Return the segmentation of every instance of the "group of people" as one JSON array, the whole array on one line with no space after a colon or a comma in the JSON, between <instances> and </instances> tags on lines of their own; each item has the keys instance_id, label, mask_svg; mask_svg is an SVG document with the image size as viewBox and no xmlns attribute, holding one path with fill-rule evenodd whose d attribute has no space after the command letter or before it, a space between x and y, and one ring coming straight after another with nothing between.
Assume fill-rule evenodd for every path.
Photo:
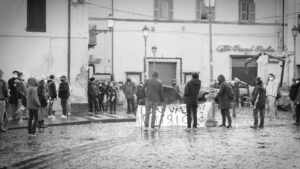
<instances>
[{"instance_id":1,"label":"group of people","mask_svg":"<svg viewBox=\"0 0 300 169\"><path fill-rule=\"evenodd\" d=\"M46 128L44 120L47 116L51 118L55 118L55 112L53 109L53 104L55 100L59 97L61 101L62 111L63 109L63 114L60 118L67 118L67 115L70 115L69 101L70 92L70 88L65 75L60 77L60 83L57 91L55 80L55 76L51 75L48 77L45 76L38 79L34 77L29 77L26 81L22 72L17 71L13 71L13 77L9 79L7 84L2 78L3 73L0 69L0 123L2 122L3 114L5 110L7 100L9 105L8 112L9 119L16 120L22 120L24 113L28 110L29 114L28 125L28 134L32 136L36 135L36 128ZM0 131L7 131L1 126Z\"/></svg>"}]
</instances>

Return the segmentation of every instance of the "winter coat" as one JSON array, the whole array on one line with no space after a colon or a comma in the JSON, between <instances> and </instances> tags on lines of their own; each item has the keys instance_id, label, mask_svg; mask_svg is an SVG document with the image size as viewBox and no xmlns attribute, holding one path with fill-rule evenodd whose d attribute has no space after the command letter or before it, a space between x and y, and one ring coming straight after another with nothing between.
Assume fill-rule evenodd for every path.
<instances>
[{"instance_id":1,"label":"winter coat","mask_svg":"<svg viewBox=\"0 0 300 169\"><path fill-rule=\"evenodd\" d=\"M143 86L143 90L146 91L146 98L148 101L157 103L164 102L163 94L163 90L162 83L159 79L155 78L147 79Z\"/></svg>"},{"instance_id":2,"label":"winter coat","mask_svg":"<svg viewBox=\"0 0 300 169\"><path fill-rule=\"evenodd\" d=\"M298 84L292 84L292 85L289 91L289 98L292 100L290 101L294 101L296 99L298 90L300 86L300 83L296 83Z\"/></svg>"},{"instance_id":3,"label":"winter coat","mask_svg":"<svg viewBox=\"0 0 300 169\"><path fill-rule=\"evenodd\" d=\"M16 84L17 96L18 99L24 99L22 98L26 97L26 89L24 81L19 79L16 79L15 84Z\"/></svg>"},{"instance_id":4,"label":"winter coat","mask_svg":"<svg viewBox=\"0 0 300 169\"><path fill-rule=\"evenodd\" d=\"M254 89L252 93L252 95L251 102L253 106L254 104L254 109L264 107L266 103L266 89L262 86L264 85L257 85Z\"/></svg>"},{"instance_id":5,"label":"winter coat","mask_svg":"<svg viewBox=\"0 0 300 169\"><path fill-rule=\"evenodd\" d=\"M62 81L59 86L58 96L61 98L67 99L68 97L69 99L70 93L69 85L67 81Z\"/></svg>"},{"instance_id":6,"label":"winter coat","mask_svg":"<svg viewBox=\"0 0 300 169\"><path fill-rule=\"evenodd\" d=\"M226 81L225 83L225 77L223 75L219 75L218 78L219 84L220 82L220 87L219 91L214 99L218 104L219 109L230 109L231 107L231 100L233 100L229 98L230 93L232 89L231 90L230 83L229 85Z\"/></svg>"},{"instance_id":7,"label":"winter coat","mask_svg":"<svg viewBox=\"0 0 300 169\"><path fill-rule=\"evenodd\" d=\"M9 97L9 103L12 104L17 105L18 103L17 94L16 85L15 87L15 82L16 78L12 77L14 78L9 79L8 82L8 87L10 96Z\"/></svg>"},{"instance_id":8,"label":"winter coat","mask_svg":"<svg viewBox=\"0 0 300 169\"><path fill-rule=\"evenodd\" d=\"M6 83L3 79L0 79L0 100L5 100L8 96L8 92L7 88Z\"/></svg>"},{"instance_id":9,"label":"winter coat","mask_svg":"<svg viewBox=\"0 0 300 169\"><path fill-rule=\"evenodd\" d=\"M145 91L144 91L142 86L138 86L137 89L137 90L136 94L138 98L144 98L145 96Z\"/></svg>"},{"instance_id":10,"label":"winter coat","mask_svg":"<svg viewBox=\"0 0 300 169\"><path fill-rule=\"evenodd\" d=\"M57 91L55 83L53 80L48 80L47 83L48 87L49 97L53 98L57 98Z\"/></svg>"},{"instance_id":11,"label":"winter coat","mask_svg":"<svg viewBox=\"0 0 300 169\"><path fill-rule=\"evenodd\" d=\"M40 106L40 104L37 93L36 80L36 79L31 77L31 78L28 79L28 86L29 86L26 92L27 108L30 110L38 110Z\"/></svg>"},{"instance_id":12,"label":"winter coat","mask_svg":"<svg viewBox=\"0 0 300 169\"><path fill-rule=\"evenodd\" d=\"M107 93L108 91L107 96L108 94L108 100L111 101L117 101L118 97L117 99L117 89L112 86L108 86Z\"/></svg>"},{"instance_id":13,"label":"winter coat","mask_svg":"<svg viewBox=\"0 0 300 169\"><path fill-rule=\"evenodd\" d=\"M300 87L299 89L300 85L298 88L296 97L294 102L297 104L300 104Z\"/></svg>"},{"instance_id":14,"label":"winter coat","mask_svg":"<svg viewBox=\"0 0 300 169\"><path fill-rule=\"evenodd\" d=\"M129 99L133 98L136 92L136 87L134 83L130 81L127 81L124 85L122 89L124 94L127 99Z\"/></svg>"},{"instance_id":15,"label":"winter coat","mask_svg":"<svg viewBox=\"0 0 300 169\"><path fill-rule=\"evenodd\" d=\"M98 97L99 94L98 87L97 83L93 81L89 81L88 84L88 97L91 98Z\"/></svg>"},{"instance_id":16,"label":"winter coat","mask_svg":"<svg viewBox=\"0 0 300 169\"><path fill-rule=\"evenodd\" d=\"M199 91L201 86L201 81L198 79L193 79L189 81L186 85L184 91L184 102L187 104L196 106L197 104Z\"/></svg>"},{"instance_id":17,"label":"winter coat","mask_svg":"<svg viewBox=\"0 0 300 169\"><path fill-rule=\"evenodd\" d=\"M47 85L43 82L45 81L40 81L37 88L38 98L39 96L39 101L41 105L41 107L46 107L48 103L47 104L48 96L48 90Z\"/></svg>"}]
</instances>

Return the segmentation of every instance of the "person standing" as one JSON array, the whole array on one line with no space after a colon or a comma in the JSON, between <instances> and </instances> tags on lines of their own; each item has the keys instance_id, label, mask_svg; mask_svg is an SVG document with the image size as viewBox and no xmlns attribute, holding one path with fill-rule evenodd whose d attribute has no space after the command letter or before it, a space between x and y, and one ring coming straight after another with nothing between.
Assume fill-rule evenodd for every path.
<instances>
[{"instance_id":1,"label":"person standing","mask_svg":"<svg viewBox=\"0 0 300 169\"><path fill-rule=\"evenodd\" d=\"M257 127L262 128L264 127L265 106L266 102L266 90L263 86L263 83L260 77L257 77L255 81L256 83L256 85L252 93L252 95L251 102L253 106L253 111L254 125L249 127L256 129ZM258 126L258 123L258 111L260 115L260 122Z\"/></svg>"},{"instance_id":2,"label":"person standing","mask_svg":"<svg viewBox=\"0 0 300 169\"><path fill-rule=\"evenodd\" d=\"M26 92L27 107L29 111L28 128L28 135L33 136L35 136L36 132L36 128L38 120L38 112L40 105L40 104L37 93L37 86L36 88L37 81L35 78L31 77L28 80L28 88Z\"/></svg>"},{"instance_id":3,"label":"person standing","mask_svg":"<svg viewBox=\"0 0 300 169\"><path fill-rule=\"evenodd\" d=\"M95 79L93 76L91 79L90 77L90 80L88 84L88 96L89 110L89 114L90 114L94 111L95 114L98 114L99 110L99 103L98 99L99 93L97 82L96 84Z\"/></svg>"},{"instance_id":4,"label":"person standing","mask_svg":"<svg viewBox=\"0 0 300 169\"><path fill-rule=\"evenodd\" d=\"M296 92L297 93L294 101L295 111L295 123L292 124L296 125L300 125L300 86L299 79L300 81L299 77L296 81L297 81L296 83L294 92Z\"/></svg>"},{"instance_id":5,"label":"person standing","mask_svg":"<svg viewBox=\"0 0 300 169\"><path fill-rule=\"evenodd\" d=\"M135 111L135 103L134 96L136 93L136 87L135 85L130 78L131 77L127 77L127 79L122 89L127 101L127 114L132 113L136 112Z\"/></svg>"},{"instance_id":6,"label":"person standing","mask_svg":"<svg viewBox=\"0 0 300 169\"><path fill-rule=\"evenodd\" d=\"M292 84L289 91L289 97L291 101L291 108L290 112L293 113L293 117L295 118L296 116L295 107L296 109L295 102L295 101L297 94L298 89L300 85L299 83L299 79L295 78L292 79Z\"/></svg>"},{"instance_id":7,"label":"person standing","mask_svg":"<svg viewBox=\"0 0 300 169\"><path fill-rule=\"evenodd\" d=\"M20 72L16 71L13 71L13 77L8 80L9 97L9 117L13 119L14 121L16 118L16 112L18 108L18 100L17 95L16 82L15 82L18 77L18 73Z\"/></svg>"},{"instance_id":8,"label":"person standing","mask_svg":"<svg viewBox=\"0 0 300 169\"><path fill-rule=\"evenodd\" d=\"M177 95L176 97L178 97L175 99L180 99L180 89L178 85L177 84L176 79L172 79L172 88L176 91Z\"/></svg>"},{"instance_id":9,"label":"person standing","mask_svg":"<svg viewBox=\"0 0 300 169\"><path fill-rule=\"evenodd\" d=\"M44 79L43 79L38 82L37 91L38 96L40 104L38 115L38 127L41 128L47 128L44 123L44 121L46 113L46 108L48 104L48 90L47 85Z\"/></svg>"},{"instance_id":10,"label":"person standing","mask_svg":"<svg viewBox=\"0 0 300 169\"><path fill-rule=\"evenodd\" d=\"M271 119L275 118L276 116L276 103L275 103L278 90L278 83L276 79L275 78L274 74L270 73L268 75L268 80L266 90L267 99L268 107L267 111Z\"/></svg>"},{"instance_id":11,"label":"person standing","mask_svg":"<svg viewBox=\"0 0 300 169\"><path fill-rule=\"evenodd\" d=\"M63 116L62 114L61 118L67 118L67 114L69 110L68 101L70 94L70 92L69 83L68 83L65 75L64 75L60 77L61 82L59 86L58 93L58 95L61 100L61 104L63 111Z\"/></svg>"},{"instance_id":12,"label":"person standing","mask_svg":"<svg viewBox=\"0 0 300 169\"><path fill-rule=\"evenodd\" d=\"M236 110L238 107L238 112L240 111L240 107L239 109L240 103L240 93L239 88L240 80L236 77L235 77L233 82L232 89L234 94L234 98L232 104L233 117L236 117Z\"/></svg>"},{"instance_id":13,"label":"person standing","mask_svg":"<svg viewBox=\"0 0 300 169\"><path fill-rule=\"evenodd\" d=\"M139 82L141 83L137 86L137 90L136 94L137 98L137 102L135 102L139 105L144 105L145 103L144 99L145 101L145 91L143 89L143 82Z\"/></svg>"},{"instance_id":14,"label":"person standing","mask_svg":"<svg viewBox=\"0 0 300 169\"><path fill-rule=\"evenodd\" d=\"M49 79L47 82L49 94L49 99L48 112L48 116L51 118L55 118L55 111L53 109L53 105L56 98L57 100L57 91L55 81L54 82L55 76L50 74Z\"/></svg>"},{"instance_id":15,"label":"person standing","mask_svg":"<svg viewBox=\"0 0 300 169\"><path fill-rule=\"evenodd\" d=\"M217 76L219 77L217 78L220 85L220 88L215 98L214 99L218 104L219 109L221 109L222 120L222 124L218 127L222 127L231 128L232 126L231 122L232 124L231 116L229 110L231 107L231 101L232 99L230 97L232 90L230 86L231 85L224 81L226 81L224 75L220 74L222 75ZM228 121L228 126L226 126L226 117Z\"/></svg>"},{"instance_id":16,"label":"person standing","mask_svg":"<svg viewBox=\"0 0 300 169\"><path fill-rule=\"evenodd\" d=\"M108 100L110 108L110 114L116 114L116 110L117 98L117 92L118 92L116 88L114 86L112 81L108 83Z\"/></svg>"},{"instance_id":17,"label":"person standing","mask_svg":"<svg viewBox=\"0 0 300 169\"><path fill-rule=\"evenodd\" d=\"M163 91L162 82L158 79L158 75L159 75L157 71L154 71L151 79L147 79L144 84L143 87L144 92L145 90L146 96L146 114L144 126L144 130L147 131L149 126L149 123L150 113L152 113L151 123L150 126L152 131L157 130L155 129L156 111L158 104L164 101L163 95Z\"/></svg>"},{"instance_id":18,"label":"person standing","mask_svg":"<svg viewBox=\"0 0 300 169\"><path fill-rule=\"evenodd\" d=\"M104 99L106 91L105 88L104 83L99 83L99 91L98 89L99 93L98 99L99 101L99 110L100 112L104 112L106 111L105 108L104 103Z\"/></svg>"},{"instance_id":19,"label":"person standing","mask_svg":"<svg viewBox=\"0 0 300 169\"><path fill-rule=\"evenodd\" d=\"M17 109L19 119L21 120L23 119L23 115L26 115L22 113L25 109L26 105L26 89L24 77L22 72L20 72L18 73L18 77L15 81L16 89L17 93L18 105L18 111Z\"/></svg>"},{"instance_id":20,"label":"person standing","mask_svg":"<svg viewBox=\"0 0 300 169\"><path fill-rule=\"evenodd\" d=\"M6 100L8 96L8 90L6 84L6 82L2 79L3 75L3 72L0 68L0 132L4 132L7 130L3 128L3 124L2 124L4 116L6 101Z\"/></svg>"},{"instance_id":21,"label":"person standing","mask_svg":"<svg viewBox=\"0 0 300 169\"><path fill-rule=\"evenodd\" d=\"M187 130L189 131L191 130L191 126L192 116L193 118L193 129L196 129L197 127L197 112L198 102L197 102L199 91L201 86L201 82L197 73L193 73L192 75L192 79L186 84L184 91L184 100L186 104L187 116Z\"/></svg>"}]
</instances>

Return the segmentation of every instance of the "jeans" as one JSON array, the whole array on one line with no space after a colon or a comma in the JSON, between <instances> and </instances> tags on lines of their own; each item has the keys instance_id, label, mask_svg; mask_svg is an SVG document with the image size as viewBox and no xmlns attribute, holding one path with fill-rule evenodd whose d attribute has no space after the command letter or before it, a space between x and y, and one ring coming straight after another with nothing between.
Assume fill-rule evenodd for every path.
<instances>
[{"instance_id":1,"label":"jeans","mask_svg":"<svg viewBox=\"0 0 300 169\"><path fill-rule=\"evenodd\" d=\"M225 126L226 122L226 117L228 121L228 125L231 126L231 121L232 123L231 119L231 116L229 110L230 109L221 109L222 120L222 124L224 124Z\"/></svg>"},{"instance_id":2,"label":"jeans","mask_svg":"<svg viewBox=\"0 0 300 169\"><path fill-rule=\"evenodd\" d=\"M135 107L134 98L127 98L127 113L134 112L135 111Z\"/></svg>"},{"instance_id":3,"label":"jeans","mask_svg":"<svg viewBox=\"0 0 300 169\"><path fill-rule=\"evenodd\" d=\"M65 115L66 117L68 110L68 98L61 98L61 104L63 111L63 115Z\"/></svg>"},{"instance_id":4,"label":"jeans","mask_svg":"<svg viewBox=\"0 0 300 169\"><path fill-rule=\"evenodd\" d=\"M28 133L31 134L35 134L36 132L36 128L38 120L38 110L29 109L29 113L28 126ZM34 121L32 125L32 123L33 119Z\"/></svg>"},{"instance_id":5,"label":"jeans","mask_svg":"<svg viewBox=\"0 0 300 169\"><path fill-rule=\"evenodd\" d=\"M49 100L48 109L48 115L54 115L53 110L54 98L50 98Z\"/></svg>"},{"instance_id":6,"label":"jeans","mask_svg":"<svg viewBox=\"0 0 300 169\"><path fill-rule=\"evenodd\" d=\"M13 104L9 104L9 117L13 118L11 119L16 119L16 112L18 108L17 105Z\"/></svg>"},{"instance_id":7,"label":"jeans","mask_svg":"<svg viewBox=\"0 0 300 169\"><path fill-rule=\"evenodd\" d=\"M95 113L99 111L99 104L98 97L90 97L89 99L88 97L89 108L89 112L93 112L93 109Z\"/></svg>"},{"instance_id":8,"label":"jeans","mask_svg":"<svg viewBox=\"0 0 300 169\"><path fill-rule=\"evenodd\" d=\"M147 129L149 127L149 123L150 113L152 113L151 124L151 128L154 128L155 127L156 113L157 108L158 104L159 103L148 101L146 99L146 113L145 122L144 124Z\"/></svg>"},{"instance_id":9,"label":"jeans","mask_svg":"<svg viewBox=\"0 0 300 169\"><path fill-rule=\"evenodd\" d=\"M40 107L38 113L38 121L40 121L44 120L46 113L46 111L47 107Z\"/></svg>"},{"instance_id":10,"label":"jeans","mask_svg":"<svg viewBox=\"0 0 300 169\"><path fill-rule=\"evenodd\" d=\"M116 112L116 103L117 105L116 101L117 100L110 100L110 112Z\"/></svg>"},{"instance_id":11,"label":"jeans","mask_svg":"<svg viewBox=\"0 0 300 169\"><path fill-rule=\"evenodd\" d=\"M3 126L2 125L4 115L5 107L5 101L1 100L0 101L0 127L1 127ZM3 128L0 128L0 131L1 129Z\"/></svg>"},{"instance_id":12,"label":"jeans","mask_svg":"<svg viewBox=\"0 0 300 169\"><path fill-rule=\"evenodd\" d=\"M258 126L258 111L260 115L260 122L259 127L263 127L264 125L264 120L265 110L265 106L260 106L262 107L258 107L253 110L254 124L254 126Z\"/></svg>"},{"instance_id":13,"label":"jeans","mask_svg":"<svg viewBox=\"0 0 300 169\"><path fill-rule=\"evenodd\" d=\"M296 104L296 110L295 108L296 118L296 123L299 123L300 121L300 104Z\"/></svg>"},{"instance_id":14,"label":"jeans","mask_svg":"<svg viewBox=\"0 0 300 169\"><path fill-rule=\"evenodd\" d=\"M188 128L191 128L191 124L192 118L193 116L193 128L197 128L197 105L186 104L187 114L187 124Z\"/></svg>"}]
</instances>

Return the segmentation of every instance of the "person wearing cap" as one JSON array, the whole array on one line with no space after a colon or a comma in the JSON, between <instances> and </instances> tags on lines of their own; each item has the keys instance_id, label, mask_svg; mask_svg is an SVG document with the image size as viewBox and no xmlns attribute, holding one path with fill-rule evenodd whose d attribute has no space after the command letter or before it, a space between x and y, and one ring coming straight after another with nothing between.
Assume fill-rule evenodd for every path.
<instances>
[{"instance_id":1,"label":"person wearing cap","mask_svg":"<svg viewBox=\"0 0 300 169\"><path fill-rule=\"evenodd\" d=\"M68 112L69 110L68 105L68 101L70 94L70 90L69 83L68 83L65 75L62 75L60 78L61 82L59 86L58 93L58 95L61 100L61 104L63 111L63 116L62 114L61 118L67 118Z\"/></svg>"},{"instance_id":2,"label":"person wearing cap","mask_svg":"<svg viewBox=\"0 0 300 169\"><path fill-rule=\"evenodd\" d=\"M3 72L0 68L0 132L4 132L7 130L3 128L3 124L2 123L4 115L5 107L6 100L8 96L8 90L6 84L6 82L2 79L3 73Z\"/></svg>"},{"instance_id":3,"label":"person wearing cap","mask_svg":"<svg viewBox=\"0 0 300 169\"><path fill-rule=\"evenodd\" d=\"M9 117L13 119L16 119L16 113L18 106L17 108L18 104L18 100L17 96L16 83L15 81L18 77L18 73L20 72L16 71L13 71L13 77L8 80L9 99L8 104L9 102Z\"/></svg>"},{"instance_id":4,"label":"person wearing cap","mask_svg":"<svg viewBox=\"0 0 300 169\"><path fill-rule=\"evenodd\" d=\"M136 87L134 83L134 81L133 83L130 77L127 77L127 79L122 89L127 101L127 111L128 115L130 113L134 113L135 111L135 102L134 97L136 93Z\"/></svg>"},{"instance_id":5,"label":"person wearing cap","mask_svg":"<svg viewBox=\"0 0 300 169\"><path fill-rule=\"evenodd\" d=\"M150 125L151 129L149 130L154 131L156 130L155 127L156 113L157 107L160 103L164 102L163 93L163 89L161 80L158 79L158 75L159 75L157 71L154 71L152 75L152 78L146 80L143 86L143 90L145 91L146 95L146 115L144 125L144 130L147 131L149 126L149 123L150 113L152 113L151 121Z\"/></svg>"},{"instance_id":6,"label":"person wearing cap","mask_svg":"<svg viewBox=\"0 0 300 169\"><path fill-rule=\"evenodd\" d=\"M50 74L49 79L47 82L49 93L49 97L48 112L48 116L51 118L55 118L55 111L53 110L53 106L54 102L57 97L57 91L55 81L54 82L55 76Z\"/></svg>"},{"instance_id":7,"label":"person wearing cap","mask_svg":"<svg viewBox=\"0 0 300 169\"><path fill-rule=\"evenodd\" d=\"M99 110L99 103L98 99L99 93L98 86L96 82L94 77L91 77L88 83L88 97L89 109L89 113L90 115L93 111L94 109L95 114L98 114Z\"/></svg>"}]
</instances>

